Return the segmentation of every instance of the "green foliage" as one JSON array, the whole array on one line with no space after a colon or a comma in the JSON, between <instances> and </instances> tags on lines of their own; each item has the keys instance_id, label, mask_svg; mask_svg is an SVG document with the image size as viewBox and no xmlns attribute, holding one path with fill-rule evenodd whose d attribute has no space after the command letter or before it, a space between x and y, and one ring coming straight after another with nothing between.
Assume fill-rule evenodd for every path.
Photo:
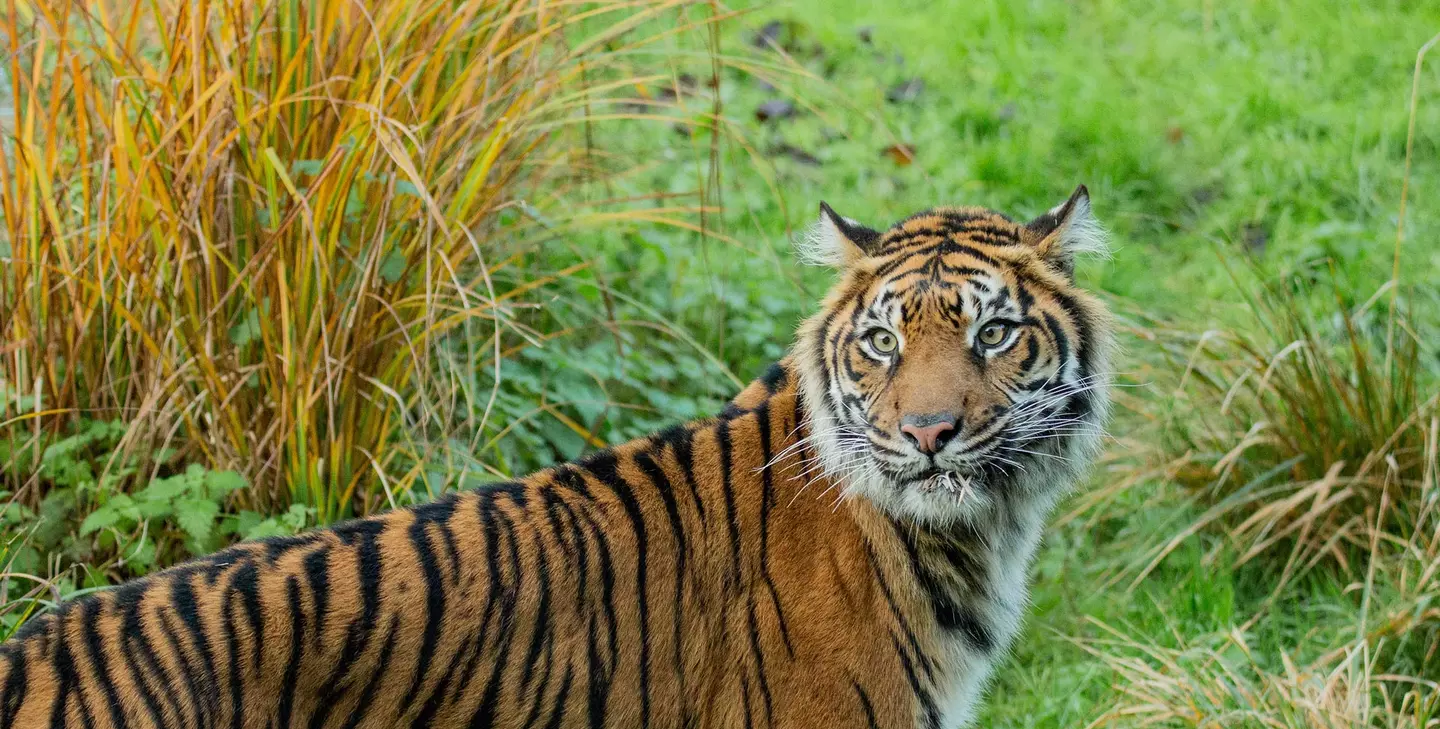
<instances>
[{"instance_id":1,"label":"green foliage","mask_svg":"<svg viewBox=\"0 0 1440 729\"><path fill-rule=\"evenodd\" d=\"M226 537L236 536L236 525L246 512L221 522L221 507L227 495L247 485L243 478L233 471L209 471L192 463L183 473L150 481L148 485L132 494L108 492L102 488L95 492L97 506L81 522L77 536L82 539L95 533L99 549L118 548L126 536L140 532L142 536L134 546L125 545L119 551L135 570L146 571L154 567L155 542L148 537L148 524L172 524L183 537L185 551L193 555L205 554L218 548Z\"/></svg>"},{"instance_id":2,"label":"green foliage","mask_svg":"<svg viewBox=\"0 0 1440 729\"><path fill-rule=\"evenodd\" d=\"M8 503L0 513L0 541L8 545L1 561L11 571L53 578L66 574L73 565L85 565L82 583L91 588L138 576L189 557L208 554L235 540L296 533L313 522L314 509L297 504L275 517L232 507L232 495L250 486L237 471L207 469L198 464L178 465L173 451L135 454L124 451L125 423L79 419L69 430L53 437L14 430L0 441L0 482L14 487L0 495ZM44 494L38 498L21 498L21 492ZM11 589L28 589L29 585L11 584Z\"/></svg>"}]
</instances>

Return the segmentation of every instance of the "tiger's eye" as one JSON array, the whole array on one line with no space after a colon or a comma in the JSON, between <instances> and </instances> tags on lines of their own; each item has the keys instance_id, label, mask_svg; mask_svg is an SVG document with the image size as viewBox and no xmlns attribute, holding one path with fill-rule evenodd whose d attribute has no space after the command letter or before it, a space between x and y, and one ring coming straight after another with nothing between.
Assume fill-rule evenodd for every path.
<instances>
[{"instance_id":1,"label":"tiger's eye","mask_svg":"<svg viewBox=\"0 0 1440 729\"><path fill-rule=\"evenodd\" d=\"M1002 323L997 322L988 324L980 330L978 339L983 345L993 347L1002 343L1005 339L1008 332L1008 326Z\"/></svg>"},{"instance_id":2,"label":"tiger's eye","mask_svg":"<svg viewBox=\"0 0 1440 729\"><path fill-rule=\"evenodd\" d=\"M869 341L872 347L878 352L885 354L891 353L898 347L898 341L894 334L888 331L881 329L877 329L869 335Z\"/></svg>"}]
</instances>

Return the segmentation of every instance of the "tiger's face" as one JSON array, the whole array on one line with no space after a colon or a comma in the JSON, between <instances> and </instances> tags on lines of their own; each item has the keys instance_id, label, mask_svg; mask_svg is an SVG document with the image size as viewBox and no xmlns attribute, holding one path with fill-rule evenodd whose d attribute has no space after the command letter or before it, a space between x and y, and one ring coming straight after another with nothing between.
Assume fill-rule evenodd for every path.
<instances>
[{"instance_id":1,"label":"tiger's face","mask_svg":"<svg viewBox=\"0 0 1440 729\"><path fill-rule=\"evenodd\" d=\"M1103 304L1073 284L1073 256L1103 250L1102 231L1091 215L1087 192L1082 185L1069 200L1026 225L979 208L937 208L916 214L881 233L839 216L822 202L820 220L809 238L811 256L841 269L842 277L818 313L801 328L797 350L813 448L823 470L840 484L842 497L864 496L894 515L941 524L978 516L1000 501L1026 497L1049 502L1075 480L1096 449L1107 409L1109 322Z\"/></svg>"}]
</instances>

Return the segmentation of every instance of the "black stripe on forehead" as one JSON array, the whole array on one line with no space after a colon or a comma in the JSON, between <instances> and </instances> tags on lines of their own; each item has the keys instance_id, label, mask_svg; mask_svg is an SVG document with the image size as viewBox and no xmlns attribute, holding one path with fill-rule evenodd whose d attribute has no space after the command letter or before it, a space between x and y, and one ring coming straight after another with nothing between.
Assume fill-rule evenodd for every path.
<instances>
[{"instance_id":1,"label":"black stripe on forehead","mask_svg":"<svg viewBox=\"0 0 1440 729\"><path fill-rule=\"evenodd\" d=\"M933 315L961 328L969 317L965 312L967 298L972 299L979 315L1000 310L1014 297L1008 281L997 273L968 267L954 269L970 275L959 278L948 277L934 278L925 274L925 270L907 271L883 282L873 284L869 292L852 301L847 320L843 324L830 319L830 344L837 346L848 336L856 336L864 326L866 317L877 316L889 324L887 312L892 306L899 305L899 319L903 321L917 321ZM971 276L994 276L1001 281L998 290L989 283Z\"/></svg>"},{"instance_id":2,"label":"black stripe on forehead","mask_svg":"<svg viewBox=\"0 0 1440 729\"><path fill-rule=\"evenodd\" d=\"M980 264L997 269L1005 268L1007 264L987 254L977 246L951 239L939 239L933 238L925 242L884 254L890 258L875 270L874 275L883 279L904 265L919 258L933 258L941 261L940 265L957 272L974 267L947 263L943 259L948 256L965 256Z\"/></svg>"},{"instance_id":3,"label":"black stripe on forehead","mask_svg":"<svg viewBox=\"0 0 1440 729\"><path fill-rule=\"evenodd\" d=\"M1013 220L1002 214L981 209L938 208L917 213L897 223L882 235L879 248L882 255L908 247L917 241L924 241L930 238L959 239L996 246L1009 246L1022 244L1020 236L1021 227Z\"/></svg>"}]
</instances>

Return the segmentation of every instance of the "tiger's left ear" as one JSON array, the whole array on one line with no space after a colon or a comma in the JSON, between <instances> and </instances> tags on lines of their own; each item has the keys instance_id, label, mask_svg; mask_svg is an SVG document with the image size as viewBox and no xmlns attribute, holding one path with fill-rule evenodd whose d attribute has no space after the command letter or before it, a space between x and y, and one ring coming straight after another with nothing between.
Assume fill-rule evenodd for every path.
<instances>
[{"instance_id":1,"label":"tiger's left ear","mask_svg":"<svg viewBox=\"0 0 1440 729\"><path fill-rule=\"evenodd\" d=\"M1087 188L1082 184L1077 187L1068 200L1034 219L1026 225L1026 242L1033 246L1042 259L1073 281L1075 256L1081 254L1108 255L1108 244L1106 230L1093 215Z\"/></svg>"}]
</instances>

